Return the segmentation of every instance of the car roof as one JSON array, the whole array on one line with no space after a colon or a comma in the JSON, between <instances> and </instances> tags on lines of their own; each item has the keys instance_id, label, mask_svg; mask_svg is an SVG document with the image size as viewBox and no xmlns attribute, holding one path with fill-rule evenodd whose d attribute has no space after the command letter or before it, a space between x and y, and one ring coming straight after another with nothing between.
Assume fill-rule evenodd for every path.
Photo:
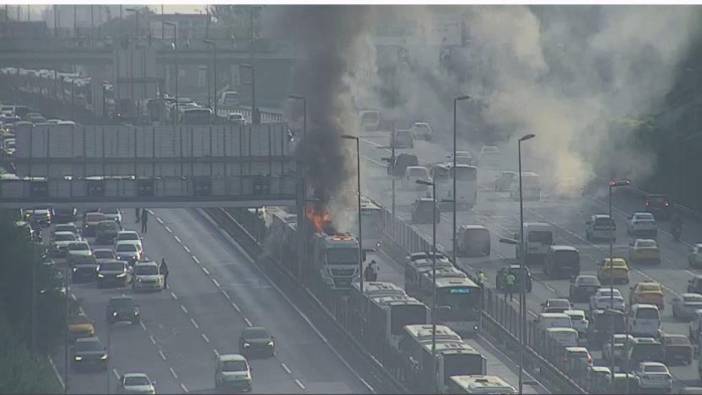
<instances>
[{"instance_id":1,"label":"car roof","mask_svg":"<svg viewBox=\"0 0 702 395\"><path fill-rule=\"evenodd\" d=\"M597 276L595 275L583 274L576 276L576 280L581 279L586 279L584 278L593 279L597 279Z\"/></svg>"},{"instance_id":2,"label":"car roof","mask_svg":"<svg viewBox=\"0 0 702 395\"><path fill-rule=\"evenodd\" d=\"M646 242L651 242L657 244L658 244L656 240L654 239L637 238L636 240L635 238L635 243Z\"/></svg>"},{"instance_id":3,"label":"car roof","mask_svg":"<svg viewBox=\"0 0 702 395\"><path fill-rule=\"evenodd\" d=\"M696 293L684 293L680 295L684 298L685 297L695 296L696 297L702 297L702 294Z\"/></svg>"},{"instance_id":4,"label":"car roof","mask_svg":"<svg viewBox=\"0 0 702 395\"><path fill-rule=\"evenodd\" d=\"M550 328L547 328L546 331L553 332L573 333L576 333L577 335L577 330L572 328L554 327Z\"/></svg>"},{"instance_id":5,"label":"car roof","mask_svg":"<svg viewBox=\"0 0 702 395\"><path fill-rule=\"evenodd\" d=\"M476 230L483 230L483 229L487 230L487 228L485 226L481 225L463 225L459 228L469 230L467 229Z\"/></svg>"},{"instance_id":6,"label":"car roof","mask_svg":"<svg viewBox=\"0 0 702 395\"><path fill-rule=\"evenodd\" d=\"M266 328L261 326L255 326L253 327L248 327L243 329L242 331L242 335L250 332L259 331L264 331L268 334L270 335L270 334Z\"/></svg>"},{"instance_id":7,"label":"car roof","mask_svg":"<svg viewBox=\"0 0 702 395\"><path fill-rule=\"evenodd\" d=\"M142 373L126 373L122 375L125 378L139 377L143 377L148 379L148 377L146 374Z\"/></svg>"},{"instance_id":8,"label":"car roof","mask_svg":"<svg viewBox=\"0 0 702 395\"><path fill-rule=\"evenodd\" d=\"M651 337L634 337L634 341L635 343L648 344L653 344L660 343L655 339Z\"/></svg>"},{"instance_id":9,"label":"car roof","mask_svg":"<svg viewBox=\"0 0 702 395\"><path fill-rule=\"evenodd\" d=\"M158 266L158 264L154 261L140 261L135 264L135 268L137 266Z\"/></svg>"},{"instance_id":10,"label":"car roof","mask_svg":"<svg viewBox=\"0 0 702 395\"><path fill-rule=\"evenodd\" d=\"M585 314L585 310L575 309L564 310L564 314L570 315L571 314Z\"/></svg>"},{"instance_id":11,"label":"car roof","mask_svg":"<svg viewBox=\"0 0 702 395\"><path fill-rule=\"evenodd\" d=\"M589 352L587 348L583 347L565 347L566 351L571 352L581 352L586 351L584 352Z\"/></svg>"},{"instance_id":12,"label":"car roof","mask_svg":"<svg viewBox=\"0 0 702 395\"><path fill-rule=\"evenodd\" d=\"M609 218L611 217L607 214L595 214L591 217L596 218Z\"/></svg>"},{"instance_id":13,"label":"car roof","mask_svg":"<svg viewBox=\"0 0 702 395\"><path fill-rule=\"evenodd\" d=\"M641 362L640 365L644 367L649 367L658 366L658 367L662 366L667 368L668 367L664 364L660 362L647 361L645 362Z\"/></svg>"},{"instance_id":14,"label":"car roof","mask_svg":"<svg viewBox=\"0 0 702 395\"><path fill-rule=\"evenodd\" d=\"M550 248L551 249L555 251L578 251L576 247L565 245L551 245Z\"/></svg>"},{"instance_id":15,"label":"car roof","mask_svg":"<svg viewBox=\"0 0 702 395\"><path fill-rule=\"evenodd\" d=\"M219 361L223 362L234 361L247 361L245 357L239 354L220 354L218 357Z\"/></svg>"},{"instance_id":16,"label":"car roof","mask_svg":"<svg viewBox=\"0 0 702 395\"><path fill-rule=\"evenodd\" d=\"M631 306L632 310L645 309L652 309L659 310L658 307L658 306L651 304L638 304L638 303Z\"/></svg>"},{"instance_id":17,"label":"car roof","mask_svg":"<svg viewBox=\"0 0 702 395\"><path fill-rule=\"evenodd\" d=\"M543 318L570 318L567 314L563 313L540 313L540 317Z\"/></svg>"},{"instance_id":18,"label":"car roof","mask_svg":"<svg viewBox=\"0 0 702 395\"><path fill-rule=\"evenodd\" d=\"M54 235L65 235L69 234L71 235L75 235L75 233L70 231L58 231L54 233L56 234Z\"/></svg>"}]
</instances>

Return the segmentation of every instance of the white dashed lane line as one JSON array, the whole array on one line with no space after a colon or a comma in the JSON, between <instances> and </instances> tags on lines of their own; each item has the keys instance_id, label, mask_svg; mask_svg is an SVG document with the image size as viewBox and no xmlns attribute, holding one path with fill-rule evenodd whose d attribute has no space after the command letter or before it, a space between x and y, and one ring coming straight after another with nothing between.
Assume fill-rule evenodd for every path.
<instances>
[{"instance_id":1,"label":"white dashed lane line","mask_svg":"<svg viewBox=\"0 0 702 395\"><path fill-rule=\"evenodd\" d=\"M210 273L207 268L206 269L203 265L202 270L206 275L210 275Z\"/></svg>"},{"instance_id":2,"label":"white dashed lane line","mask_svg":"<svg viewBox=\"0 0 702 395\"><path fill-rule=\"evenodd\" d=\"M164 223L164 222L161 218L157 216L156 219L158 223L159 221L159 224L163 225Z\"/></svg>"},{"instance_id":3,"label":"white dashed lane line","mask_svg":"<svg viewBox=\"0 0 702 395\"><path fill-rule=\"evenodd\" d=\"M287 374L292 374L292 372L288 366L284 363L281 363L282 368L286 371Z\"/></svg>"},{"instance_id":4,"label":"white dashed lane line","mask_svg":"<svg viewBox=\"0 0 702 395\"><path fill-rule=\"evenodd\" d=\"M191 253L191 251L188 246L183 244L183 247L185 251L189 254Z\"/></svg>"},{"instance_id":5,"label":"white dashed lane line","mask_svg":"<svg viewBox=\"0 0 702 395\"><path fill-rule=\"evenodd\" d=\"M181 310L186 314L188 314L188 310L187 309L184 305L180 305Z\"/></svg>"},{"instance_id":6,"label":"white dashed lane line","mask_svg":"<svg viewBox=\"0 0 702 395\"><path fill-rule=\"evenodd\" d=\"M212 281L217 288L220 288L220 285L216 279L212 279Z\"/></svg>"},{"instance_id":7,"label":"white dashed lane line","mask_svg":"<svg viewBox=\"0 0 702 395\"><path fill-rule=\"evenodd\" d=\"M160 350L158 351L160 356L162 359L163 360L165 361L166 359L166 357L162 350Z\"/></svg>"},{"instance_id":8,"label":"white dashed lane line","mask_svg":"<svg viewBox=\"0 0 702 395\"><path fill-rule=\"evenodd\" d=\"M197 323L194 319L195 318L190 318L190 320L193 326L197 329L199 329L199 325Z\"/></svg>"},{"instance_id":9,"label":"white dashed lane line","mask_svg":"<svg viewBox=\"0 0 702 395\"><path fill-rule=\"evenodd\" d=\"M183 391L187 393L189 392L188 388L184 385L186 384L180 383L180 386Z\"/></svg>"},{"instance_id":10,"label":"white dashed lane line","mask_svg":"<svg viewBox=\"0 0 702 395\"><path fill-rule=\"evenodd\" d=\"M200 263L199 259L195 256L193 256L195 255L191 256L194 262L199 265Z\"/></svg>"},{"instance_id":11,"label":"white dashed lane line","mask_svg":"<svg viewBox=\"0 0 702 395\"><path fill-rule=\"evenodd\" d=\"M182 244L182 242L180 238L176 235L175 234L174 239L178 242L176 243Z\"/></svg>"},{"instance_id":12,"label":"white dashed lane line","mask_svg":"<svg viewBox=\"0 0 702 395\"><path fill-rule=\"evenodd\" d=\"M169 367L170 373L172 374L173 378L177 380L178 378L178 376L172 367Z\"/></svg>"},{"instance_id":13,"label":"white dashed lane line","mask_svg":"<svg viewBox=\"0 0 702 395\"><path fill-rule=\"evenodd\" d=\"M151 343L152 341L152 344L156 345L156 341L153 335L151 335L149 336Z\"/></svg>"},{"instance_id":14,"label":"white dashed lane line","mask_svg":"<svg viewBox=\"0 0 702 395\"><path fill-rule=\"evenodd\" d=\"M142 323L144 322L140 320L139 323L143 330L146 331L147 331L147 329L144 323Z\"/></svg>"},{"instance_id":15,"label":"white dashed lane line","mask_svg":"<svg viewBox=\"0 0 702 395\"><path fill-rule=\"evenodd\" d=\"M306 388L303 384L299 379L295 379L295 383L304 391Z\"/></svg>"},{"instance_id":16,"label":"white dashed lane line","mask_svg":"<svg viewBox=\"0 0 702 395\"><path fill-rule=\"evenodd\" d=\"M119 379L120 377L118 371L116 369L112 369L112 371L116 379Z\"/></svg>"},{"instance_id":17,"label":"white dashed lane line","mask_svg":"<svg viewBox=\"0 0 702 395\"><path fill-rule=\"evenodd\" d=\"M251 322L248 318L244 317L244 322L245 320L246 325L250 327L253 326Z\"/></svg>"},{"instance_id":18,"label":"white dashed lane line","mask_svg":"<svg viewBox=\"0 0 702 395\"><path fill-rule=\"evenodd\" d=\"M172 229L168 226L165 226L165 228L169 233L173 233Z\"/></svg>"},{"instance_id":19,"label":"white dashed lane line","mask_svg":"<svg viewBox=\"0 0 702 395\"><path fill-rule=\"evenodd\" d=\"M208 337L203 333L202 332L201 336L206 343L210 343L210 341Z\"/></svg>"},{"instance_id":20,"label":"white dashed lane line","mask_svg":"<svg viewBox=\"0 0 702 395\"><path fill-rule=\"evenodd\" d=\"M170 293L172 298L175 300L179 299L178 298L175 293L171 291L171 293Z\"/></svg>"}]
</instances>

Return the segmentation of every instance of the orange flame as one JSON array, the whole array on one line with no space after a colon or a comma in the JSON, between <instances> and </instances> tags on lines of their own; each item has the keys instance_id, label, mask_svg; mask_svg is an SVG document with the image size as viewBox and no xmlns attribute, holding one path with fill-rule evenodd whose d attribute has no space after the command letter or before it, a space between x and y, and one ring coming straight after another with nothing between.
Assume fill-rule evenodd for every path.
<instances>
[{"instance_id":1,"label":"orange flame","mask_svg":"<svg viewBox=\"0 0 702 395\"><path fill-rule=\"evenodd\" d=\"M328 211L324 209L318 210L314 207L307 207L305 211L306 211L306 216L313 225L317 233L324 232L327 227L331 224L331 217Z\"/></svg>"}]
</instances>

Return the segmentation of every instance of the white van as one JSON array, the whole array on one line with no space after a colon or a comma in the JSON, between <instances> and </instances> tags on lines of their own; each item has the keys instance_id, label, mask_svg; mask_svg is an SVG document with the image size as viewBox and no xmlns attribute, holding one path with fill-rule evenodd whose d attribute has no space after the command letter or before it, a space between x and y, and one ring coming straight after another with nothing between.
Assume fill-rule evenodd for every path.
<instances>
[{"instance_id":1,"label":"white van","mask_svg":"<svg viewBox=\"0 0 702 395\"><path fill-rule=\"evenodd\" d=\"M547 335L555 340L556 342L565 347L574 347L578 346L578 333L575 329L567 328L556 327L554 328L546 328Z\"/></svg>"},{"instance_id":2,"label":"white van","mask_svg":"<svg viewBox=\"0 0 702 395\"><path fill-rule=\"evenodd\" d=\"M405 170L405 174L402 180L402 184L404 188L415 190L427 190L427 185L419 184L416 182L420 180L422 181L431 182L431 179L429 171L426 167L422 166L408 166Z\"/></svg>"},{"instance_id":3,"label":"white van","mask_svg":"<svg viewBox=\"0 0 702 395\"><path fill-rule=\"evenodd\" d=\"M543 329L554 328L573 328L572 321L569 315L562 313L540 313L536 320L537 324Z\"/></svg>"},{"instance_id":4,"label":"white van","mask_svg":"<svg viewBox=\"0 0 702 395\"><path fill-rule=\"evenodd\" d=\"M529 263L534 261L543 262L545 257L548 252L551 245L553 245L553 229L551 225L546 223L527 222L529 223L524 223L524 230L526 253L526 262ZM519 242L516 247L516 255L518 259L521 255L521 247ZM519 234L515 235L515 239L519 240Z\"/></svg>"},{"instance_id":5,"label":"white van","mask_svg":"<svg viewBox=\"0 0 702 395\"><path fill-rule=\"evenodd\" d=\"M657 337L661 323L659 310L656 305L648 304L635 304L630 308L629 331L633 336L642 337Z\"/></svg>"},{"instance_id":6,"label":"white van","mask_svg":"<svg viewBox=\"0 0 702 395\"><path fill-rule=\"evenodd\" d=\"M541 194L541 187L539 175L533 172L522 172L522 196L524 200L531 201L536 201L540 200ZM519 182L518 178L514 184L513 182L510 192L510 197L515 200L519 200Z\"/></svg>"}]
</instances>

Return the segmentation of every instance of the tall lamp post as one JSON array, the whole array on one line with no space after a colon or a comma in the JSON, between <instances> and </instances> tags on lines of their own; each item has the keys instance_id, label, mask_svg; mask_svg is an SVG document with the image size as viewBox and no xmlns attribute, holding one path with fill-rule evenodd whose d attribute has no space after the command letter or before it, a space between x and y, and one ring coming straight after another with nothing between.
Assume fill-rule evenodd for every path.
<instances>
[{"instance_id":1,"label":"tall lamp post","mask_svg":"<svg viewBox=\"0 0 702 395\"><path fill-rule=\"evenodd\" d=\"M301 166L300 172L301 176L302 200L303 200L302 211L299 215L301 219L300 230L302 235L306 235L306 228L305 211L307 194L306 193L307 188L306 185L306 175L304 166ZM305 96L293 95L289 95L288 98L292 100L297 100L302 101L303 107L303 129L302 133L303 135L302 139L306 138L307 128L307 105ZM306 256L306 243L302 242L300 245L301 254L298 258L298 278L302 280L303 268L303 263Z\"/></svg>"},{"instance_id":2,"label":"tall lamp post","mask_svg":"<svg viewBox=\"0 0 702 395\"><path fill-rule=\"evenodd\" d=\"M134 95L134 57L135 55L137 42L139 38L139 9L135 8L126 8L125 11L135 13L135 29L134 33L135 37L133 47L131 51L130 60L130 97L136 107L136 101Z\"/></svg>"},{"instance_id":3,"label":"tall lamp post","mask_svg":"<svg viewBox=\"0 0 702 395\"><path fill-rule=\"evenodd\" d=\"M206 39L202 41L213 48L213 92L214 108L215 120L218 114L217 111L218 108L217 105L217 47L215 41Z\"/></svg>"},{"instance_id":4,"label":"tall lamp post","mask_svg":"<svg viewBox=\"0 0 702 395\"><path fill-rule=\"evenodd\" d=\"M172 49L174 50L175 58L175 111L175 116L174 123L178 123L179 108L178 97L178 88L179 70L178 57L177 34L177 24L173 22L168 21L164 21L163 24L172 27L174 33L172 45Z\"/></svg>"},{"instance_id":5,"label":"tall lamp post","mask_svg":"<svg viewBox=\"0 0 702 395\"><path fill-rule=\"evenodd\" d=\"M456 250L457 228L457 177L456 179L457 171L456 167L457 165L457 160L456 156L457 150L457 102L470 99L470 97L466 95L455 98L454 97L453 106L453 163L452 167L453 175L452 179L453 203L452 230L452 258L455 265L456 261Z\"/></svg>"},{"instance_id":6,"label":"tall lamp post","mask_svg":"<svg viewBox=\"0 0 702 395\"><path fill-rule=\"evenodd\" d=\"M524 243L524 226L523 205L522 168L521 143L535 137L535 134L527 134L518 139L518 163L519 185L519 200L520 222L520 238L519 242L520 250L520 274L519 278L520 282L520 293L519 297L520 309L520 351L519 374L519 394L523 394L523 383L526 334L526 299L525 295L526 285L526 277L524 274L526 270L525 265L526 255Z\"/></svg>"},{"instance_id":7,"label":"tall lamp post","mask_svg":"<svg viewBox=\"0 0 702 395\"><path fill-rule=\"evenodd\" d=\"M358 233L359 255L359 269L360 287L360 291L362 294L364 289L363 268L363 256L362 233L361 189L360 152L360 140L358 136L354 136L343 134L341 137L348 140L355 140L356 146L357 170L357 193L358 215Z\"/></svg>"},{"instance_id":8,"label":"tall lamp post","mask_svg":"<svg viewBox=\"0 0 702 395\"><path fill-rule=\"evenodd\" d=\"M255 86L256 78L255 67L251 64L241 64L240 67L246 68L251 70L251 114L252 124L256 125L256 124L260 123L256 115L256 91Z\"/></svg>"},{"instance_id":9,"label":"tall lamp post","mask_svg":"<svg viewBox=\"0 0 702 395\"><path fill-rule=\"evenodd\" d=\"M434 377L436 377L437 364L436 361L436 316L437 312L436 299L436 253L437 255L436 246L436 215L437 209L436 188L436 184L433 182L422 180L417 180L416 183L422 185L431 186L432 190L433 207L432 218L432 279L433 283L432 292L432 308L431 313L432 335L431 351L432 355ZM438 382L437 384L437 392L438 390Z\"/></svg>"},{"instance_id":10,"label":"tall lamp post","mask_svg":"<svg viewBox=\"0 0 702 395\"><path fill-rule=\"evenodd\" d=\"M613 314L614 306L614 280L612 274L614 265L613 264L613 245L614 241L612 237L609 238L609 265L610 295L611 330L610 339L611 345L613 348L615 335L615 315ZM613 224L614 220L612 216L612 189L618 187L630 185L630 180L611 180L608 185L608 215ZM614 373L615 363L614 358L611 358L610 372L611 376L611 382L614 383Z\"/></svg>"}]
</instances>

